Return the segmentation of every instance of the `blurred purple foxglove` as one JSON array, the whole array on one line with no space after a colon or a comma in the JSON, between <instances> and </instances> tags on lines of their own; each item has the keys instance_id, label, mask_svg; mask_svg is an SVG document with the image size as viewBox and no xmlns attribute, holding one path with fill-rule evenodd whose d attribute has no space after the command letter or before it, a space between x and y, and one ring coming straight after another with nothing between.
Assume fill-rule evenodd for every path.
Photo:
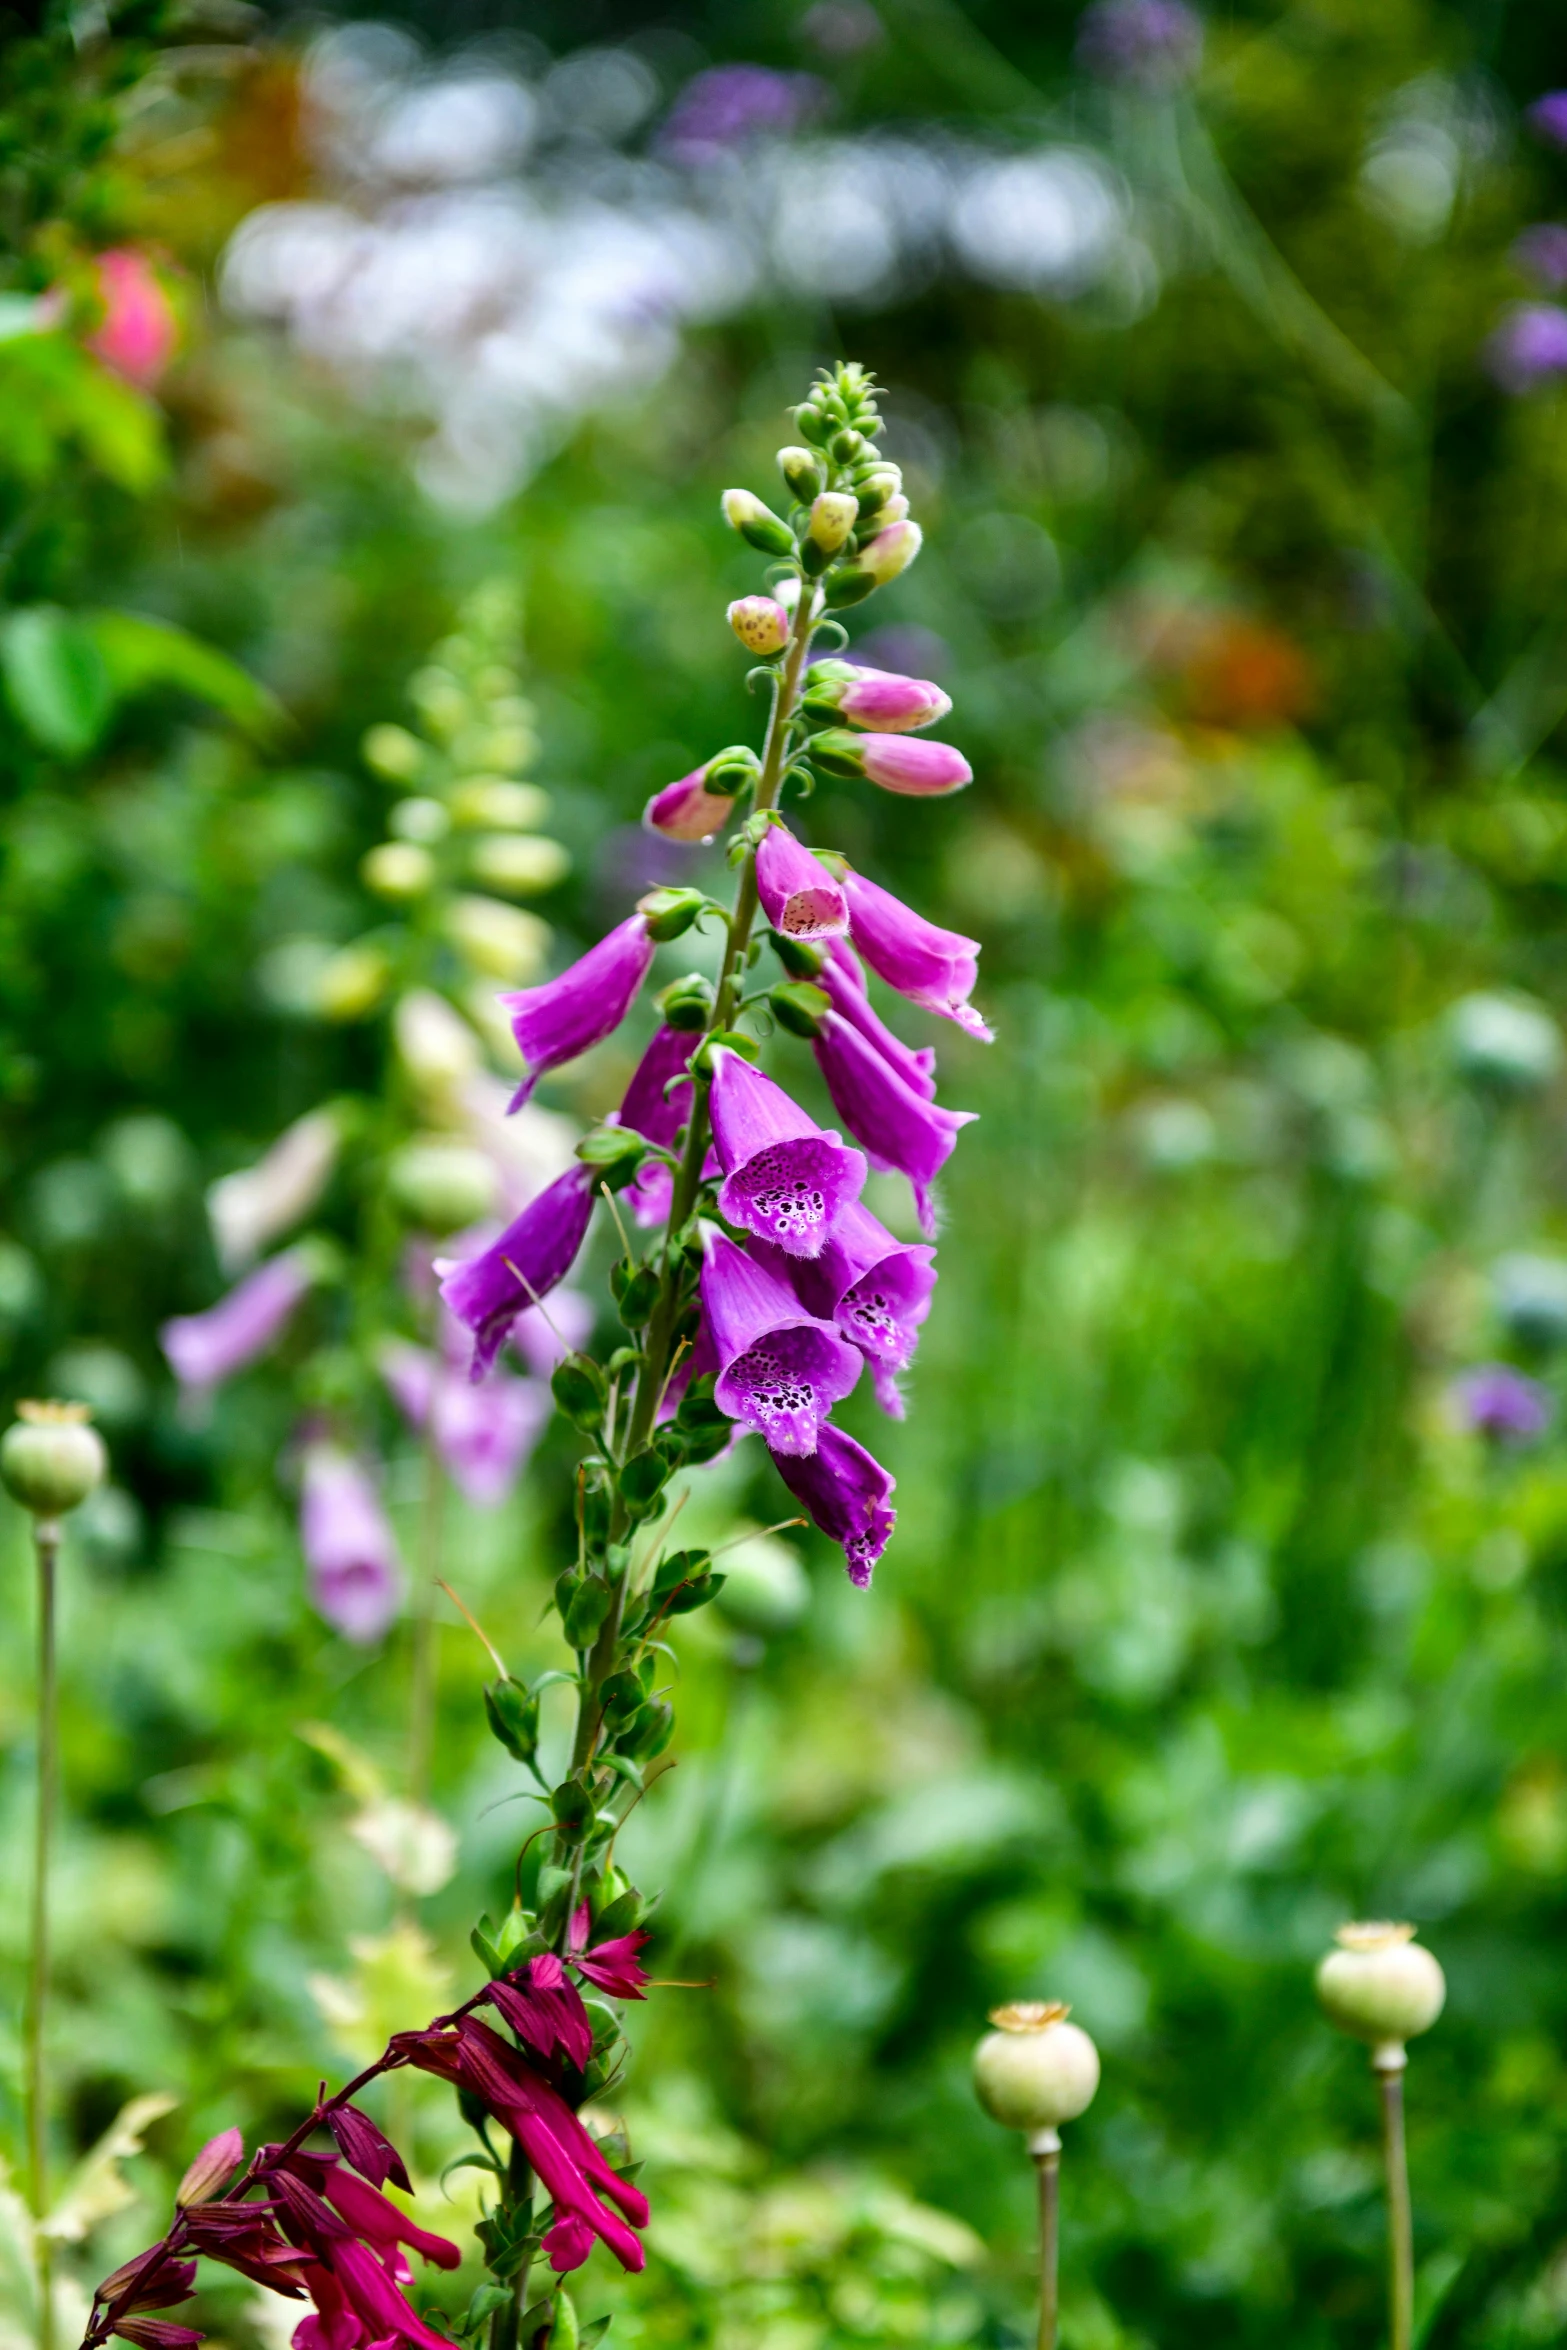
<instances>
[{"instance_id":1,"label":"blurred purple foxglove","mask_svg":"<svg viewBox=\"0 0 1567 2350\"><path fill-rule=\"evenodd\" d=\"M1541 1384L1507 1363L1488 1363L1473 1367L1455 1382L1455 1396L1461 1416L1470 1430L1502 1443L1524 1444L1542 1435L1553 1413L1551 1395Z\"/></svg>"},{"instance_id":2,"label":"blurred purple foxglove","mask_svg":"<svg viewBox=\"0 0 1567 2350\"><path fill-rule=\"evenodd\" d=\"M879 1171L903 1172L911 1183L921 1226L929 1240L936 1236L930 1186L954 1148L957 1132L977 1114L951 1111L919 1096L840 1013L825 1013L812 1048L837 1110Z\"/></svg>"},{"instance_id":3,"label":"blurred purple foxglove","mask_svg":"<svg viewBox=\"0 0 1567 2350\"><path fill-rule=\"evenodd\" d=\"M467 1262L437 1261L442 1299L451 1313L474 1335L475 1349L470 1375L476 1382L490 1370L517 1317L556 1287L571 1269L586 1235L594 1203L594 1171L579 1161L528 1205L491 1246Z\"/></svg>"},{"instance_id":4,"label":"blurred purple foxglove","mask_svg":"<svg viewBox=\"0 0 1567 2350\"><path fill-rule=\"evenodd\" d=\"M695 843L706 842L729 823L734 810L735 798L708 792L705 787L706 768L700 768L662 788L647 801L643 814L644 826L668 838Z\"/></svg>"},{"instance_id":5,"label":"blurred purple foxglove","mask_svg":"<svg viewBox=\"0 0 1567 2350\"><path fill-rule=\"evenodd\" d=\"M361 1462L332 1444L318 1443L308 1446L303 1459L300 1531L312 1603L320 1615L349 1641L368 1646L382 1638L398 1614L404 1581L395 1539L370 1476Z\"/></svg>"},{"instance_id":6,"label":"blurred purple foxglove","mask_svg":"<svg viewBox=\"0 0 1567 2350\"><path fill-rule=\"evenodd\" d=\"M314 1259L309 1247L300 1246L271 1259L246 1276L214 1306L202 1313L172 1318L159 1331L163 1350L183 1388L201 1391L210 1390L267 1352L314 1281Z\"/></svg>"},{"instance_id":7,"label":"blurred purple foxglove","mask_svg":"<svg viewBox=\"0 0 1567 2350\"><path fill-rule=\"evenodd\" d=\"M556 979L534 988L500 994L498 999L510 1015L513 1033L528 1070L513 1097L513 1109L528 1101L541 1075L583 1054L613 1032L625 1018L652 962L654 947L643 915L634 914L615 928Z\"/></svg>"},{"instance_id":8,"label":"blurred purple foxglove","mask_svg":"<svg viewBox=\"0 0 1567 2350\"><path fill-rule=\"evenodd\" d=\"M1504 390L1518 397L1567 374L1567 310L1552 303L1527 302L1512 305L1486 344L1484 356L1490 372Z\"/></svg>"},{"instance_id":9,"label":"blurred purple foxglove","mask_svg":"<svg viewBox=\"0 0 1567 2350\"><path fill-rule=\"evenodd\" d=\"M1567 149L1567 89L1547 93L1531 104L1527 111L1527 118L1540 135L1552 144Z\"/></svg>"},{"instance_id":10,"label":"blurred purple foxglove","mask_svg":"<svg viewBox=\"0 0 1567 2350\"><path fill-rule=\"evenodd\" d=\"M862 1358L829 1323L806 1314L790 1284L720 1234L707 1242L701 1281L703 1313L720 1365L714 1397L722 1410L760 1433L772 1451L795 1456L813 1451L829 1410L857 1384Z\"/></svg>"},{"instance_id":11,"label":"blurred purple foxglove","mask_svg":"<svg viewBox=\"0 0 1567 2350\"><path fill-rule=\"evenodd\" d=\"M840 884L783 823L769 825L756 852L756 880L761 905L773 930L800 940L815 941L841 935L848 929L848 908Z\"/></svg>"},{"instance_id":12,"label":"blurred purple foxglove","mask_svg":"<svg viewBox=\"0 0 1567 2350\"><path fill-rule=\"evenodd\" d=\"M886 1026L869 1002L863 971L852 949L844 941L834 941L817 979L833 1006L897 1072L910 1089L924 1099L933 1099L936 1091L936 1058L934 1049L909 1047Z\"/></svg>"},{"instance_id":13,"label":"blurred purple foxglove","mask_svg":"<svg viewBox=\"0 0 1567 2350\"><path fill-rule=\"evenodd\" d=\"M912 1360L937 1280L934 1247L899 1242L861 1202L844 1210L819 1259L791 1260L767 1248L759 1259L788 1281L804 1306L821 1319L831 1321L869 1362L879 1404L894 1418L905 1415L896 1377Z\"/></svg>"},{"instance_id":14,"label":"blurred purple foxglove","mask_svg":"<svg viewBox=\"0 0 1567 2350\"><path fill-rule=\"evenodd\" d=\"M978 942L939 927L908 908L892 894L851 870L844 877L852 943L877 975L917 1005L949 1019L983 1041L993 1041L993 1033L968 1000L977 981Z\"/></svg>"},{"instance_id":15,"label":"blurred purple foxglove","mask_svg":"<svg viewBox=\"0 0 1567 2350\"><path fill-rule=\"evenodd\" d=\"M542 1383L498 1370L481 1385L474 1385L462 1371L433 1351L398 1339L388 1339L377 1357L383 1378L406 1422L417 1433L430 1432L449 1475L467 1498L482 1507L498 1506L513 1489L552 1411L551 1397Z\"/></svg>"},{"instance_id":16,"label":"blurred purple foxglove","mask_svg":"<svg viewBox=\"0 0 1567 2350\"><path fill-rule=\"evenodd\" d=\"M866 1588L896 1524L896 1511L887 1504L897 1481L856 1441L831 1425L823 1426L815 1453L801 1458L773 1452L773 1460L785 1484L822 1532L842 1546L850 1581Z\"/></svg>"},{"instance_id":17,"label":"blurred purple foxglove","mask_svg":"<svg viewBox=\"0 0 1567 2350\"><path fill-rule=\"evenodd\" d=\"M899 734L916 732L944 717L952 707L950 696L932 681L845 663L826 665L826 674L813 670L808 698L812 706L833 709L850 724L868 731Z\"/></svg>"},{"instance_id":18,"label":"blurred purple foxglove","mask_svg":"<svg viewBox=\"0 0 1567 2350\"><path fill-rule=\"evenodd\" d=\"M690 1116L693 1090L690 1082L675 1083L686 1074L698 1037L663 1025L654 1035L611 1122L626 1127L667 1148L672 1148ZM662 1224L669 1211L673 1180L671 1169L657 1162L646 1165L623 1194L639 1227L652 1228Z\"/></svg>"},{"instance_id":19,"label":"blurred purple foxglove","mask_svg":"<svg viewBox=\"0 0 1567 2350\"><path fill-rule=\"evenodd\" d=\"M778 1085L730 1049L714 1051L710 1109L715 1144L725 1179L718 1196L719 1212L729 1221L799 1257L817 1256L843 1207L860 1195L866 1175L865 1159L833 1133L821 1131Z\"/></svg>"}]
</instances>

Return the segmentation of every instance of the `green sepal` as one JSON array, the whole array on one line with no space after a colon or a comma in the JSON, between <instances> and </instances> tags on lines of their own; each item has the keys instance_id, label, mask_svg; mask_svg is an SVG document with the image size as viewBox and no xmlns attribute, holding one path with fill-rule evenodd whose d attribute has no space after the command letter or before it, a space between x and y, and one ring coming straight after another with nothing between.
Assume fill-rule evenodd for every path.
<instances>
[{"instance_id":1,"label":"green sepal","mask_svg":"<svg viewBox=\"0 0 1567 2350\"><path fill-rule=\"evenodd\" d=\"M790 1033L803 1038L813 1038L819 1035L822 1018L831 1008L831 999L823 989L807 981L786 981L768 990L767 1000L780 1026Z\"/></svg>"},{"instance_id":2,"label":"green sepal","mask_svg":"<svg viewBox=\"0 0 1567 2350\"><path fill-rule=\"evenodd\" d=\"M664 1024L681 1033L698 1032L706 1027L715 999L713 983L701 973L691 973L671 983L654 1000Z\"/></svg>"},{"instance_id":3,"label":"green sepal","mask_svg":"<svg viewBox=\"0 0 1567 2350\"><path fill-rule=\"evenodd\" d=\"M632 1887L607 1905L595 1922L595 1936L601 1940L612 1940L632 1931L640 1922L645 1910L642 1895ZM616 1758L618 1762L625 1763L625 1758Z\"/></svg>"},{"instance_id":4,"label":"green sepal","mask_svg":"<svg viewBox=\"0 0 1567 2350\"><path fill-rule=\"evenodd\" d=\"M849 730L840 728L827 730L813 738L809 747L809 755L814 764L828 774L848 778L863 774L863 738Z\"/></svg>"},{"instance_id":5,"label":"green sepal","mask_svg":"<svg viewBox=\"0 0 1567 2350\"><path fill-rule=\"evenodd\" d=\"M617 1301L621 1320L628 1329L640 1329L645 1325L658 1299L661 1279L658 1268L649 1263L643 1263L633 1269Z\"/></svg>"},{"instance_id":6,"label":"green sepal","mask_svg":"<svg viewBox=\"0 0 1567 2350\"><path fill-rule=\"evenodd\" d=\"M721 751L708 761L703 771L703 790L712 796L734 797L754 783L761 771L761 762L755 750L746 745L733 745Z\"/></svg>"},{"instance_id":7,"label":"green sepal","mask_svg":"<svg viewBox=\"0 0 1567 2350\"><path fill-rule=\"evenodd\" d=\"M601 1758L604 1766L628 1783L639 1794L645 1791L644 1777L636 1762L627 1756L610 1752Z\"/></svg>"},{"instance_id":8,"label":"green sepal","mask_svg":"<svg viewBox=\"0 0 1567 2350\"><path fill-rule=\"evenodd\" d=\"M666 1701L652 1700L643 1708L621 1739L622 1749L645 1761L653 1759L666 1747L673 1733L674 1722L673 1709Z\"/></svg>"},{"instance_id":9,"label":"green sepal","mask_svg":"<svg viewBox=\"0 0 1567 2350\"><path fill-rule=\"evenodd\" d=\"M491 1923L486 1915L470 1932L470 1946L492 1979L507 1971L507 1963L483 1929Z\"/></svg>"},{"instance_id":10,"label":"green sepal","mask_svg":"<svg viewBox=\"0 0 1567 2350\"><path fill-rule=\"evenodd\" d=\"M557 1408L576 1426L590 1433L602 1424L607 1401L607 1392L603 1376L596 1363L586 1356L572 1355L556 1366L551 1378L551 1388Z\"/></svg>"},{"instance_id":11,"label":"green sepal","mask_svg":"<svg viewBox=\"0 0 1567 2350\"><path fill-rule=\"evenodd\" d=\"M605 1124L590 1130L575 1146L576 1159L596 1170L612 1191L617 1191L633 1180L650 1147L645 1139L635 1129Z\"/></svg>"},{"instance_id":12,"label":"green sepal","mask_svg":"<svg viewBox=\"0 0 1567 2350\"><path fill-rule=\"evenodd\" d=\"M813 981L822 969L825 958L822 950L809 942L791 938L775 931L769 931L768 942L792 980Z\"/></svg>"},{"instance_id":13,"label":"green sepal","mask_svg":"<svg viewBox=\"0 0 1567 2350\"><path fill-rule=\"evenodd\" d=\"M660 1596L690 1578L705 1573L712 1555L707 1549L693 1548L671 1554L662 1560L656 1570L651 1588L654 1596Z\"/></svg>"},{"instance_id":14,"label":"green sepal","mask_svg":"<svg viewBox=\"0 0 1567 2350\"><path fill-rule=\"evenodd\" d=\"M874 593L879 583L869 570L848 567L829 574L824 584L824 602L827 609L835 611L854 607Z\"/></svg>"},{"instance_id":15,"label":"green sepal","mask_svg":"<svg viewBox=\"0 0 1567 2350\"><path fill-rule=\"evenodd\" d=\"M552 1814L561 1826L570 1829L578 1829L586 1822L593 1808L591 1799L586 1789L575 1779L567 1779L552 1789L549 1800Z\"/></svg>"},{"instance_id":16,"label":"green sepal","mask_svg":"<svg viewBox=\"0 0 1567 2350\"><path fill-rule=\"evenodd\" d=\"M648 1448L633 1456L621 1466L618 1479L619 1490L627 1506L640 1514L648 1509L660 1493L670 1474L669 1464L655 1450Z\"/></svg>"},{"instance_id":17,"label":"green sepal","mask_svg":"<svg viewBox=\"0 0 1567 2350\"><path fill-rule=\"evenodd\" d=\"M722 1572L701 1575L679 1586L666 1606L666 1613L671 1617L693 1612L716 1598L727 1579Z\"/></svg>"},{"instance_id":18,"label":"green sepal","mask_svg":"<svg viewBox=\"0 0 1567 2350\"><path fill-rule=\"evenodd\" d=\"M717 1030L707 1038L694 1057L693 1066L701 1075L712 1076L712 1052L719 1048L732 1050L749 1063L756 1064L761 1059L761 1048L755 1039L740 1032L729 1030Z\"/></svg>"},{"instance_id":19,"label":"green sepal","mask_svg":"<svg viewBox=\"0 0 1567 2350\"><path fill-rule=\"evenodd\" d=\"M588 1575L579 1580L563 1611L563 1627L568 1644L579 1651L591 1646L609 1613L612 1597L609 1585L598 1576Z\"/></svg>"},{"instance_id":20,"label":"green sepal","mask_svg":"<svg viewBox=\"0 0 1567 2350\"><path fill-rule=\"evenodd\" d=\"M637 911L642 915L649 938L659 943L667 943L683 935L707 908L708 900L704 892L690 887L665 887L648 892L638 903Z\"/></svg>"},{"instance_id":21,"label":"green sepal","mask_svg":"<svg viewBox=\"0 0 1567 2350\"><path fill-rule=\"evenodd\" d=\"M613 1725L635 1713L643 1700L644 1692L634 1673L623 1670L607 1677L600 1689L599 1700L606 1722Z\"/></svg>"},{"instance_id":22,"label":"green sepal","mask_svg":"<svg viewBox=\"0 0 1567 2350\"><path fill-rule=\"evenodd\" d=\"M574 1873L569 1869L553 1863L546 1863L540 1868L537 1883L537 1896L539 1901L541 1918L545 1909L563 1893L569 1892Z\"/></svg>"},{"instance_id":23,"label":"green sepal","mask_svg":"<svg viewBox=\"0 0 1567 2350\"><path fill-rule=\"evenodd\" d=\"M509 1675L484 1687L483 1695L486 1714L491 1732L515 1759L525 1764L531 1763L537 1751L539 1724L538 1700Z\"/></svg>"}]
</instances>

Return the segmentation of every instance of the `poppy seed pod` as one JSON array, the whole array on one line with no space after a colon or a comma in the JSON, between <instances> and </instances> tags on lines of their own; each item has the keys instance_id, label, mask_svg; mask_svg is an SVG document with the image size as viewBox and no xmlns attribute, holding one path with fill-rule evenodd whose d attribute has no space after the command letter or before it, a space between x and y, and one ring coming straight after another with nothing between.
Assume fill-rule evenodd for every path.
<instances>
[{"instance_id":1,"label":"poppy seed pod","mask_svg":"<svg viewBox=\"0 0 1567 2350\"><path fill-rule=\"evenodd\" d=\"M974 2085L981 2104L1003 2126L1032 2133L1050 2131L1082 2114L1094 2097L1100 2080L1100 2062L1094 2043L1081 2028L1067 2021L1070 2010L1064 2002L1013 2002L991 2012L994 2029L979 2042L973 2058Z\"/></svg>"},{"instance_id":2,"label":"poppy seed pod","mask_svg":"<svg viewBox=\"0 0 1567 2350\"><path fill-rule=\"evenodd\" d=\"M1339 1946L1322 1959L1314 1977L1318 1999L1328 2020L1340 2029L1381 2049L1402 2051L1403 2042L1428 2030L1441 2014L1446 1994L1445 1977L1434 1955L1414 1941L1415 1928L1405 1923L1347 1923L1335 1936Z\"/></svg>"},{"instance_id":3,"label":"poppy seed pod","mask_svg":"<svg viewBox=\"0 0 1567 2350\"><path fill-rule=\"evenodd\" d=\"M15 1500L36 1518L53 1519L77 1508L102 1481L108 1466L103 1441L88 1423L88 1407L70 1402L19 1402L16 1421L0 1440L0 1480Z\"/></svg>"}]
</instances>

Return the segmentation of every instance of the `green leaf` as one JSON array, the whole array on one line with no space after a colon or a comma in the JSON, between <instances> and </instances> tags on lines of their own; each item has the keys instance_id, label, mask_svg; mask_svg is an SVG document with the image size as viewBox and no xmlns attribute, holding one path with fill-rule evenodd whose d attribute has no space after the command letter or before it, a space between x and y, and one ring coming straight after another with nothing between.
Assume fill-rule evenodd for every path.
<instances>
[{"instance_id":1,"label":"green leaf","mask_svg":"<svg viewBox=\"0 0 1567 2350\"><path fill-rule=\"evenodd\" d=\"M29 734L43 748L66 758L81 758L97 742L112 708L113 690L108 670L94 636L78 619L51 605L36 605L13 612L0 629L0 670L11 705Z\"/></svg>"},{"instance_id":2,"label":"green leaf","mask_svg":"<svg viewBox=\"0 0 1567 2350\"><path fill-rule=\"evenodd\" d=\"M175 687L210 703L250 734L263 736L278 732L286 718L276 699L231 658L173 624L122 611L100 610L83 615L116 694L121 697L157 687Z\"/></svg>"}]
</instances>

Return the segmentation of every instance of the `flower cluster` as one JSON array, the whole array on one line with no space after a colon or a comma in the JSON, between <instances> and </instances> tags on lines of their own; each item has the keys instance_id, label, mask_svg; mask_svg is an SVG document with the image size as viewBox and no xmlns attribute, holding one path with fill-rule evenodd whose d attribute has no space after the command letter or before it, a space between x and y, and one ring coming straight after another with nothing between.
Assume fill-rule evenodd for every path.
<instances>
[{"instance_id":1,"label":"flower cluster","mask_svg":"<svg viewBox=\"0 0 1567 2350\"><path fill-rule=\"evenodd\" d=\"M938 1104L932 1050L905 1044L873 1008L867 974L982 1040L991 1034L972 1004L977 944L930 923L830 850L808 845L777 803L821 777L862 778L901 795L949 794L972 778L961 752L924 734L951 706L935 683L811 655L820 631L909 566L921 544L897 467L881 454L873 386L848 365L821 381L798 413L801 441L778 452L792 507L781 515L746 489L725 492L725 519L778 569L772 592L741 597L727 615L738 641L761 661L773 704L764 751L733 745L653 796L645 815L651 829L694 842L731 828L740 886L731 909L693 889L657 889L560 978L502 997L526 1070L514 1101L525 1103L541 1078L611 1036L632 1013L660 944L714 919L725 939L717 981L695 970L661 991L659 1024L615 1118L583 1144L579 1161L480 1254L445 1268L443 1301L474 1338L474 1377L489 1376L516 1320L564 1279L582 1248L599 1192L624 1191L637 1226L663 1225L662 1244L616 1268L616 1298L631 1341L615 1358L613 1379L574 1359L557 1376L557 1392L579 1425L602 1440L584 1489L603 1479L612 1515L653 1516L667 1478L738 1428L760 1433L790 1490L843 1549L853 1579L865 1583L892 1530L891 1477L828 1417L869 1364L879 1402L893 1414L934 1286L935 1183L969 1115ZM738 1023L757 1018L807 1038L842 1130L825 1130L759 1064L759 1041ZM862 1203L869 1169L907 1177L926 1243L902 1244ZM615 1608L616 1570L585 1524L582 1579L602 1624ZM780 970L775 983L745 992L760 918Z\"/></svg>"},{"instance_id":2,"label":"flower cluster","mask_svg":"<svg viewBox=\"0 0 1567 2350\"><path fill-rule=\"evenodd\" d=\"M535 2229L530 2197L508 2215L506 2246L486 2245L498 2275L510 2274L515 2256L539 2243L557 2274L579 2267L598 2239L630 2270L643 2267L647 2201L610 2163L575 2108L599 2079L594 2025L574 1978L624 1999L645 1995L637 1932L594 1943L585 1906L573 1916L566 1959L543 1951L505 1968L465 2005L422 2030L395 2035L380 2059L334 2097L322 2101L284 2144L262 2146L246 2165L240 2131L228 2129L202 2149L179 2186L175 2219L165 2236L99 2285L83 2350L116 2337L152 2350L192 2350L204 2337L192 2327L148 2314L180 2306L194 2293L197 2257L203 2255L281 2296L309 2306L292 2336L296 2350L449 2350L450 2339L421 2318L406 2297L413 2281L409 2252L448 2272L460 2266L459 2246L420 2227L381 2190L389 2183L410 2192L409 2174L395 2146L354 2100L377 2079L406 2066L426 2071L459 2087L487 2149L476 2160L505 2175L485 2133L492 2122L504 2129L549 2199L548 2225ZM502 2029L478 2018L488 2005Z\"/></svg>"}]
</instances>

